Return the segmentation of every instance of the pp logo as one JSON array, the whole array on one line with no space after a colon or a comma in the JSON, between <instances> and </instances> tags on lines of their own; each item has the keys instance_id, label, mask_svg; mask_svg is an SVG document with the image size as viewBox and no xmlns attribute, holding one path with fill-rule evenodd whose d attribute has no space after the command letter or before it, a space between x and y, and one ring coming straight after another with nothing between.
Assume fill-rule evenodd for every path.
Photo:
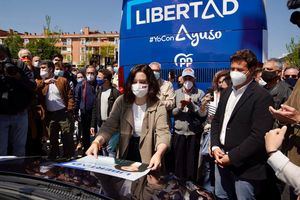
<instances>
[{"instance_id":1,"label":"pp logo","mask_svg":"<svg viewBox=\"0 0 300 200\"><path fill-rule=\"evenodd\" d=\"M193 58L191 56L194 54L188 54L180 53L176 55L174 59L174 62L176 66L182 67L184 66L189 67L193 62Z\"/></svg>"}]
</instances>

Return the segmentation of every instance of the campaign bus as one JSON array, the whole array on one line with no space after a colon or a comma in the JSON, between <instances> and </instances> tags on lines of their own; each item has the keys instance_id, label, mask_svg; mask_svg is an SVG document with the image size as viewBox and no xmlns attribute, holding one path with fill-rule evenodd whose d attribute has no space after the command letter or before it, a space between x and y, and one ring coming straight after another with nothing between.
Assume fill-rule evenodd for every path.
<instances>
[{"instance_id":1,"label":"campaign bus","mask_svg":"<svg viewBox=\"0 0 300 200\"><path fill-rule=\"evenodd\" d=\"M195 71L197 86L203 89L210 87L214 74L221 69L228 69L230 66L229 60L231 55L238 50L243 49L251 49L257 56L259 61L263 61L267 56L267 26L265 8L265 4L263 0L123 0L123 9L120 33L119 56L119 84L122 86L131 69L135 64L150 63L154 61L161 63L162 67L161 72L162 77L167 80L169 71L174 70L177 76L181 74L182 70L187 67L192 67Z\"/></svg>"}]
</instances>

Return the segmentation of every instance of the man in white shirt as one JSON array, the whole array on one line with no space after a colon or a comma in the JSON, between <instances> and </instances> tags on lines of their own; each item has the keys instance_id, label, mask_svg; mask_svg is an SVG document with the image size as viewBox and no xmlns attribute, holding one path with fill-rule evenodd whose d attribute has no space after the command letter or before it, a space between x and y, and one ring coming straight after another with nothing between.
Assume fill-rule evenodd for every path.
<instances>
[{"instance_id":1,"label":"man in white shirt","mask_svg":"<svg viewBox=\"0 0 300 200\"><path fill-rule=\"evenodd\" d=\"M55 68L53 63L49 61L42 61L40 67L40 75L43 80L37 80L38 91L42 104L46 111L46 121L48 128L50 136L50 142L51 146L50 151L50 159L56 159L59 155L59 144L58 140L59 136L59 131L61 131L62 140L63 146L63 157L67 158L71 158L74 154L74 145L73 134L72 130L71 123L73 117L75 105L74 103L73 94L66 78L59 76L55 78Z\"/></svg>"},{"instance_id":2,"label":"man in white shirt","mask_svg":"<svg viewBox=\"0 0 300 200\"><path fill-rule=\"evenodd\" d=\"M263 181L267 179L266 168L266 160L267 156L264 147L264 136L265 132L271 129L273 124L273 120L267 108L272 104L272 98L267 91L258 85L253 79L253 74L257 65L257 60L255 54L249 50L240 50L230 57L231 67L230 76L234 87L226 89L222 95L214 118L212 122L211 139L212 153L215 159L216 164L216 171L215 176L216 180L215 191L217 198L224 199L255 199L261 194Z\"/></svg>"}]
</instances>

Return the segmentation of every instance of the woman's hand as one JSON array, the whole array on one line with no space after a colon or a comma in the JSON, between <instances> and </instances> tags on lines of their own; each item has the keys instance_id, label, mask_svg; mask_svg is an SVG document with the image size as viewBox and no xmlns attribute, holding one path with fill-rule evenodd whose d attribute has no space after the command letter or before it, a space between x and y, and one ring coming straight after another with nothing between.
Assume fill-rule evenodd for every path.
<instances>
[{"instance_id":1,"label":"woman's hand","mask_svg":"<svg viewBox=\"0 0 300 200\"><path fill-rule=\"evenodd\" d=\"M104 138L101 136L97 136L93 142L92 143L88 150L86 151L86 155L93 155L96 159L98 156L98 152L101 148L104 143Z\"/></svg>"},{"instance_id":2,"label":"woman's hand","mask_svg":"<svg viewBox=\"0 0 300 200\"><path fill-rule=\"evenodd\" d=\"M167 145L163 143L161 143L157 146L157 150L156 153L152 156L149 164L148 169L150 168L152 170L156 170L160 168L161 166L161 161L163 156L167 149Z\"/></svg>"},{"instance_id":3,"label":"woman's hand","mask_svg":"<svg viewBox=\"0 0 300 200\"><path fill-rule=\"evenodd\" d=\"M152 170L156 170L160 168L161 166L161 154L157 152L152 156L152 157L149 164L148 169L150 168Z\"/></svg>"}]
</instances>

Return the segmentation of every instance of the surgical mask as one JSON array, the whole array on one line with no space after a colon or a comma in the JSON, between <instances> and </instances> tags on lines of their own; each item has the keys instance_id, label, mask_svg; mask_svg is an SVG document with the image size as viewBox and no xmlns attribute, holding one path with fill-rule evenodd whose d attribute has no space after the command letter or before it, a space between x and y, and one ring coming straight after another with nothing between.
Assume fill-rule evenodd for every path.
<instances>
[{"instance_id":1,"label":"surgical mask","mask_svg":"<svg viewBox=\"0 0 300 200\"><path fill-rule=\"evenodd\" d=\"M243 84L247 79L247 78L246 74L245 74L241 72L235 71L231 71L230 74L231 79L233 86L237 86Z\"/></svg>"},{"instance_id":2,"label":"surgical mask","mask_svg":"<svg viewBox=\"0 0 300 200\"><path fill-rule=\"evenodd\" d=\"M161 79L160 78L160 72L158 72L154 71L154 75L157 80Z\"/></svg>"},{"instance_id":3,"label":"surgical mask","mask_svg":"<svg viewBox=\"0 0 300 200\"><path fill-rule=\"evenodd\" d=\"M291 86L294 87L296 84L298 80L298 79L291 78L287 78L286 80L285 78L285 82Z\"/></svg>"},{"instance_id":4,"label":"surgical mask","mask_svg":"<svg viewBox=\"0 0 300 200\"><path fill-rule=\"evenodd\" d=\"M102 79L97 78L96 81L98 86L99 86L103 85L105 81Z\"/></svg>"},{"instance_id":5,"label":"surgical mask","mask_svg":"<svg viewBox=\"0 0 300 200\"><path fill-rule=\"evenodd\" d=\"M261 78L258 82L259 85L263 87L264 86L268 83L266 82L262 79Z\"/></svg>"},{"instance_id":6,"label":"surgical mask","mask_svg":"<svg viewBox=\"0 0 300 200\"><path fill-rule=\"evenodd\" d=\"M40 67L39 66L39 61L35 61L34 63L33 61L33 66L36 68Z\"/></svg>"},{"instance_id":7,"label":"surgical mask","mask_svg":"<svg viewBox=\"0 0 300 200\"><path fill-rule=\"evenodd\" d=\"M118 71L118 67L114 67L114 71L117 75Z\"/></svg>"},{"instance_id":8,"label":"surgical mask","mask_svg":"<svg viewBox=\"0 0 300 200\"><path fill-rule=\"evenodd\" d=\"M79 83L80 83L85 79L83 78L78 78L77 81Z\"/></svg>"},{"instance_id":9,"label":"surgical mask","mask_svg":"<svg viewBox=\"0 0 300 200\"><path fill-rule=\"evenodd\" d=\"M40 74L41 78L44 79L48 77L49 73L48 71L42 70L41 69Z\"/></svg>"},{"instance_id":10,"label":"surgical mask","mask_svg":"<svg viewBox=\"0 0 300 200\"><path fill-rule=\"evenodd\" d=\"M278 76L276 71L263 71L262 74L262 76L261 76L263 80L267 82L267 83L273 80Z\"/></svg>"},{"instance_id":11,"label":"surgical mask","mask_svg":"<svg viewBox=\"0 0 300 200\"><path fill-rule=\"evenodd\" d=\"M145 96L148 92L148 84L144 84L136 83L137 84L132 84L132 87L131 87L133 94L137 97L141 98Z\"/></svg>"},{"instance_id":12,"label":"surgical mask","mask_svg":"<svg viewBox=\"0 0 300 200\"><path fill-rule=\"evenodd\" d=\"M90 74L91 75L87 75L86 77L88 82L89 81L94 81L95 80L95 76Z\"/></svg>"},{"instance_id":13,"label":"surgical mask","mask_svg":"<svg viewBox=\"0 0 300 200\"><path fill-rule=\"evenodd\" d=\"M190 90L193 86L193 82L189 81L185 81L183 84L184 88L188 90Z\"/></svg>"},{"instance_id":14,"label":"surgical mask","mask_svg":"<svg viewBox=\"0 0 300 200\"><path fill-rule=\"evenodd\" d=\"M62 77L64 75L64 71L60 70L55 70L54 73L54 75L58 77Z\"/></svg>"}]
</instances>

